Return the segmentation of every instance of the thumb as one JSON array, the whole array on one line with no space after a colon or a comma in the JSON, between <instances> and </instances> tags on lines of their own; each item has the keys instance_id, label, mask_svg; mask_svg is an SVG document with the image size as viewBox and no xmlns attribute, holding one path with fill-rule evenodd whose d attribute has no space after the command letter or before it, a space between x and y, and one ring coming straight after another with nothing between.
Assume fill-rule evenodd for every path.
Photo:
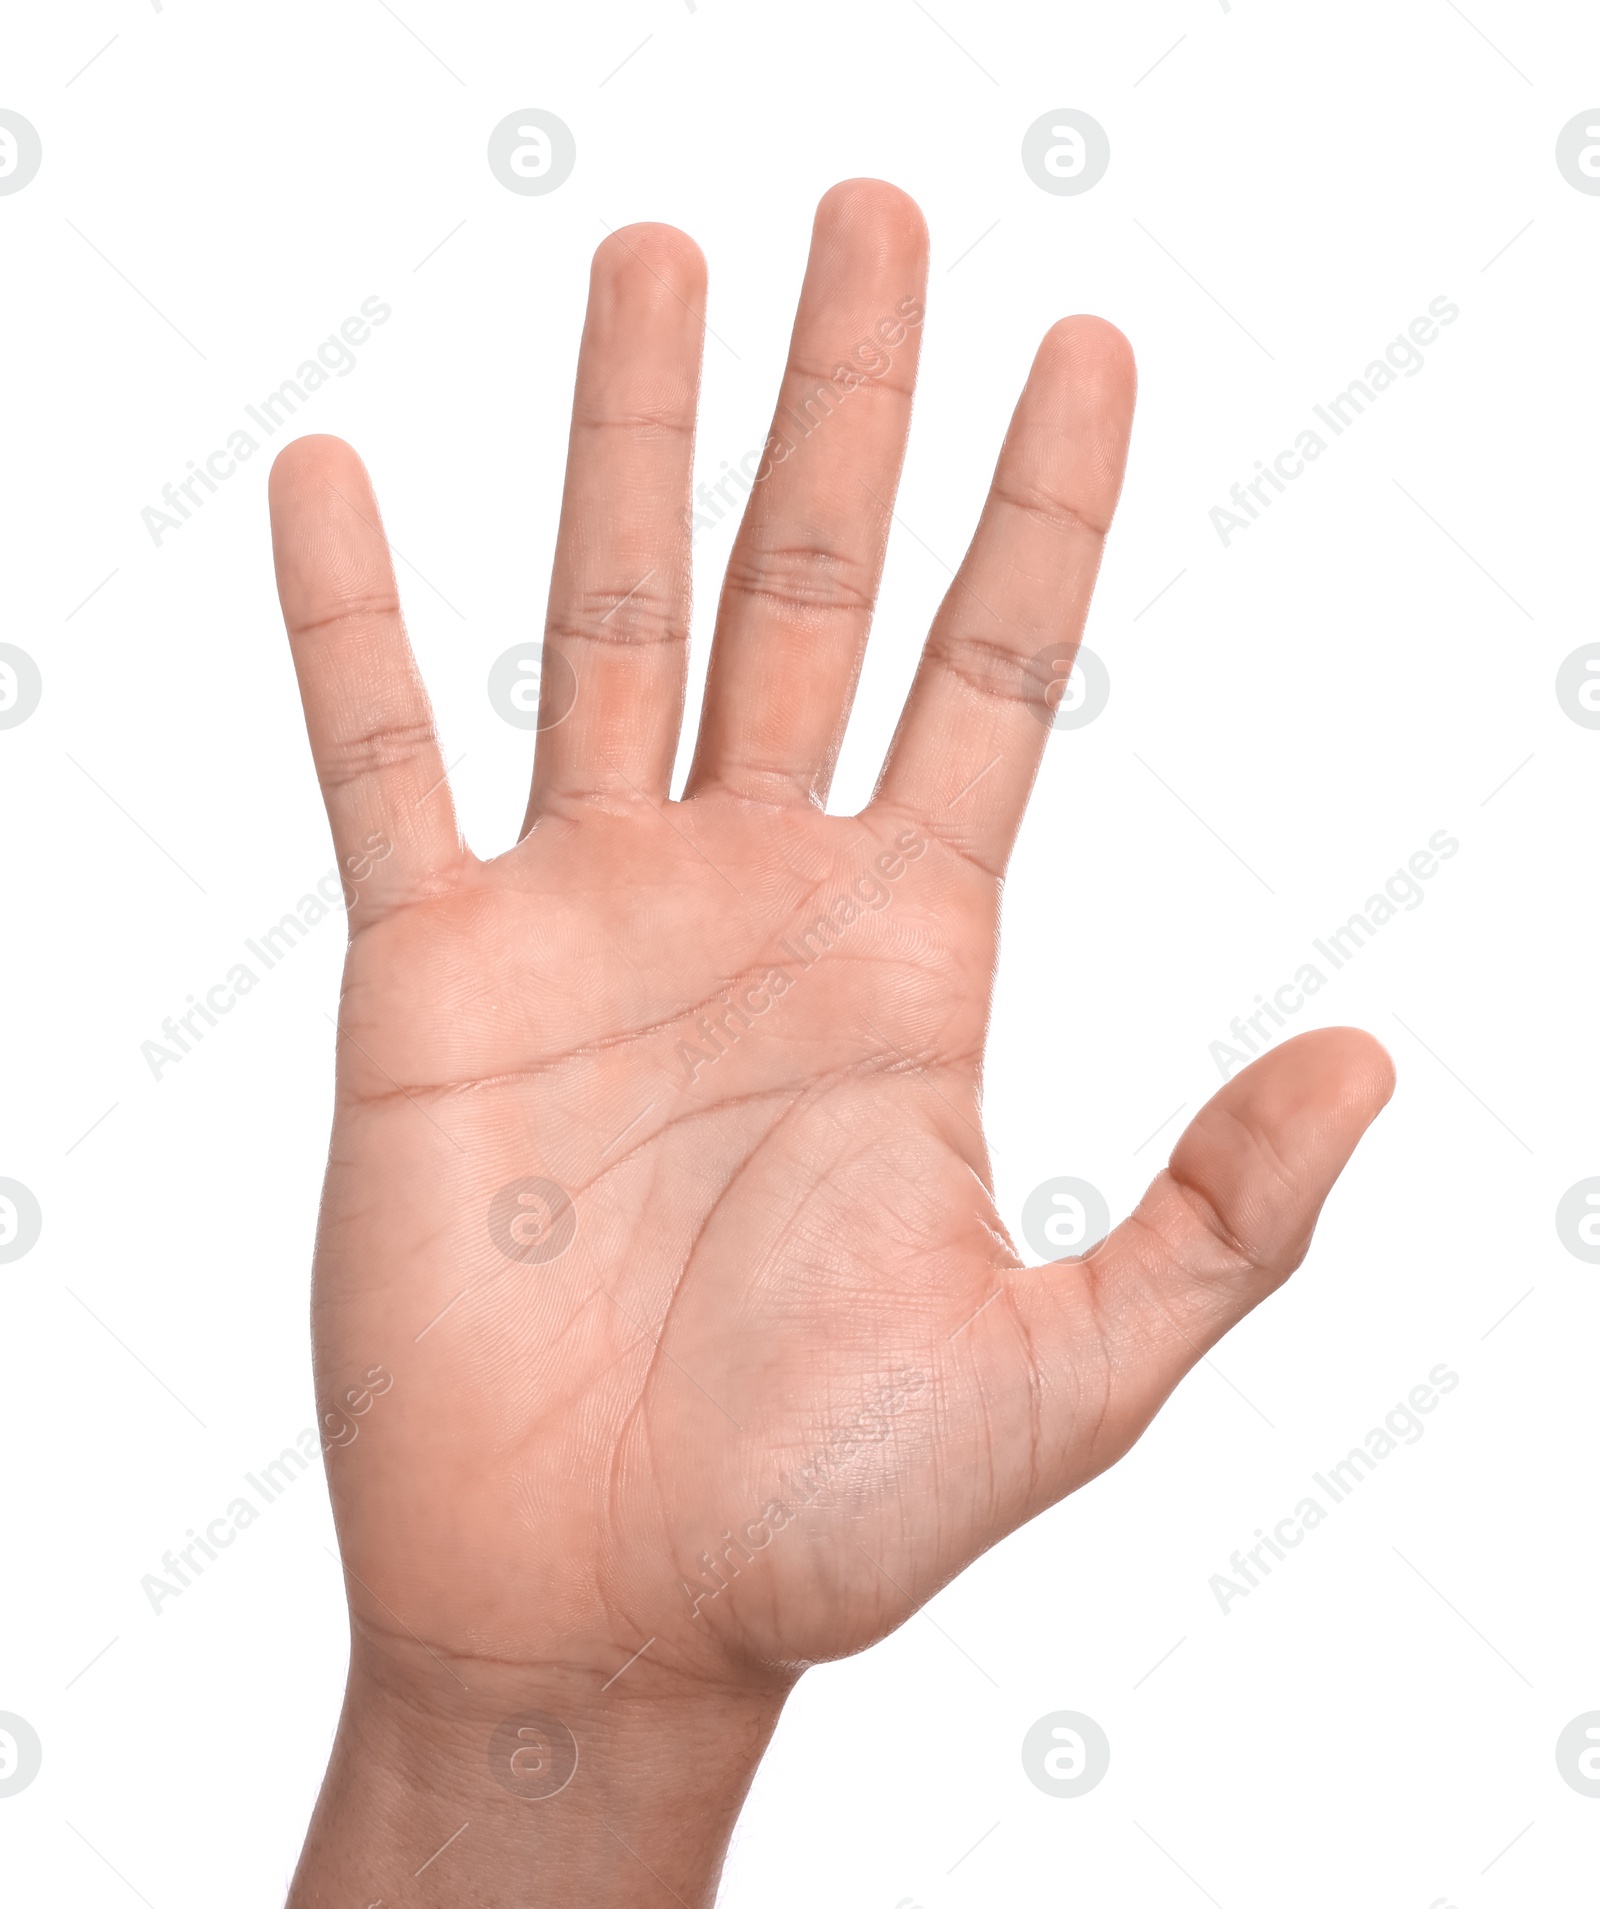
<instances>
[{"instance_id":1,"label":"thumb","mask_svg":"<svg viewBox=\"0 0 1600 1909\"><path fill-rule=\"evenodd\" d=\"M1137 1438L1180 1379L1219 1338L1281 1284L1304 1258L1323 1204L1358 1141L1393 1092L1393 1066L1384 1048L1358 1029L1308 1032L1270 1051L1229 1082L1195 1117L1137 1209L1086 1258L1074 1263L1076 1286L1061 1288L1062 1265L1038 1269L1039 1286L1027 1297L1050 1318L1035 1344L1044 1370L1076 1370L1081 1381L1058 1394L1076 1424L1057 1427L1057 1451L1070 1477L1055 1480L1057 1496L1115 1461ZM1103 1362L1103 1409L1092 1429L1085 1425L1082 1377L1096 1357Z\"/></svg>"}]
</instances>

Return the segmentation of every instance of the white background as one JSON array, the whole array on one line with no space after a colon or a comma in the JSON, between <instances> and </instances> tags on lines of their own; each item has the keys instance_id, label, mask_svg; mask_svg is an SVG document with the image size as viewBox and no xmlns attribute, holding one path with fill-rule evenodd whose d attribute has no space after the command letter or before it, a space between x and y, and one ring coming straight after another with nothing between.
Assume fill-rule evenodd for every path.
<instances>
[{"instance_id":1,"label":"white background","mask_svg":"<svg viewBox=\"0 0 1600 1909\"><path fill-rule=\"evenodd\" d=\"M1593 574L1599 206L1557 172L1555 134L1600 95L1600 15L1506 0L1018 6L962 0L526 7L383 0L91 0L10 19L0 96L43 136L39 177L0 204L4 560L1 635L38 659L45 700L0 742L8 918L0 1171L38 1193L43 1239L0 1273L6 1565L0 1580L0 1701L42 1736L43 1774L0 1808L8 1899L178 1909L279 1902L319 1779L342 1686L344 1615L322 1480L311 1474L157 1618L139 1582L311 1419L305 1291L327 1122L341 928L329 921L159 1084L139 1048L332 865L271 584L262 451L158 549L139 515L372 294L394 312L302 417L357 444L375 476L470 840L483 853L508 844L522 811L531 739L498 720L483 687L493 657L540 632L588 255L606 225L664 218L695 234L712 265L700 465L713 477L764 435L817 196L841 176L886 176L920 199L935 247L923 372L897 539L834 806L864 798L1037 338L1063 312L1102 312L1133 339L1143 375L1131 468L1087 637L1113 679L1107 712L1052 743L1011 877L986 1101L1004 1214L1051 1174L1089 1178L1121 1216L1218 1076L1207 1048L1441 828L1461 851L1297 1019L1366 1025L1396 1054L1400 1091L1337 1189L1304 1270L1189 1379L1131 1458L983 1559L877 1651L804 1680L742 1820L723 1895L735 1907L1030 1904L1482 1906L1579 1901L1600 1818L1557 1774L1556 1733L1599 1702L1592 1367L1600 1272L1562 1249L1555 1202L1599 1165L1594 879L1600 740L1557 705L1556 666L1596 631ZM1207 1583L1441 1360L1460 1387L1270 1579L1223 1616ZM1461 316L1259 523L1224 547L1206 515L1441 295ZM1112 1740L1110 1776L1079 1801L1041 1796L1018 1759L1027 1725L1058 1708L1090 1712ZM1023 130L1061 105L1092 113L1110 133L1110 172L1079 198L1041 192L1019 163ZM577 170L549 197L514 197L485 164L489 128L532 104L574 129ZM698 666L730 532L699 537Z\"/></svg>"}]
</instances>

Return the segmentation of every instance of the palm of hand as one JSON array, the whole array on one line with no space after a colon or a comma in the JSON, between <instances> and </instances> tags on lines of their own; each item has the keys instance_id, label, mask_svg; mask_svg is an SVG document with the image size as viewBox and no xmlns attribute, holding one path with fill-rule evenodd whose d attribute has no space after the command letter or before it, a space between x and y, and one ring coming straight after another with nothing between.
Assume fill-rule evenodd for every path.
<instances>
[{"instance_id":1,"label":"palm of hand","mask_svg":"<svg viewBox=\"0 0 1600 1909\"><path fill-rule=\"evenodd\" d=\"M336 841L384 848L361 872L340 1022L340 1093L314 1278L318 1390L330 1409L376 1364L395 1380L329 1468L357 1620L404 1651L517 1666L583 1663L607 1675L643 1647L656 1668L712 1679L779 1676L881 1637L977 1552L1119 1455L1194 1358L1297 1263L1326 1189L1387 1091L1387 1064L1359 1036L1305 1036L1233 1082L1192 1127L1139 1212L1085 1262L1023 1269L995 1212L977 1097L1003 865L1044 739L1035 655L1076 641L1120 470L1132 389L1121 341L1091 320L1057 327L1034 366L973 551L936 624L876 801L854 819L822 813L886 534L839 472L892 497L910 398L889 380L762 483L734 551L696 766L683 802L667 802L688 582L681 520L698 332L666 321L694 304L694 264L676 237L636 230L601 248L581 371L548 644L575 667L581 693L569 723L541 734L528 833L487 864L461 850L363 473L344 446L310 439L283 455L273 483L281 588ZM795 339L798 376L920 272L920 235L896 195L857 185L826 201Z\"/></svg>"},{"instance_id":2,"label":"palm of hand","mask_svg":"<svg viewBox=\"0 0 1600 1909\"><path fill-rule=\"evenodd\" d=\"M1026 1506L1029 1459L1021 1340L991 1299L1013 1266L988 1190L975 1091L994 941L994 883L895 815L771 817L712 803L676 819L639 802L631 811L542 826L506 858L465 868L448 893L383 921L355 944L340 1017L342 1089L318 1262L318 1356L328 1391L379 1359L397 1382L333 1470L351 1572L382 1594L434 1650L526 1662L552 1650L615 1647L615 1663L654 1636L653 1658L698 1669L811 1661L861 1647L905 1616L912 1587L924 1594L966 1558L918 1539L917 1518L940 1493L950 1535L1016 1521ZM555 1182L555 1205L495 1197L529 1179Z\"/></svg>"}]
</instances>

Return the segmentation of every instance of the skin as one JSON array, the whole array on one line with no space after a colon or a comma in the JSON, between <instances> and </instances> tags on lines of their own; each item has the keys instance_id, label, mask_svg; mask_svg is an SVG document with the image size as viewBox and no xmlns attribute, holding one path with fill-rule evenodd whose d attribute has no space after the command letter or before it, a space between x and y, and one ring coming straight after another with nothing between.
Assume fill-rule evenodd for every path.
<instances>
[{"instance_id":1,"label":"skin","mask_svg":"<svg viewBox=\"0 0 1600 1909\"><path fill-rule=\"evenodd\" d=\"M546 696L576 684L569 715L539 734L522 839L489 861L462 843L365 470L339 440L304 438L280 455L270 486L278 580L312 746L352 904L337 1053L337 1105L314 1271L314 1359L353 1628L350 1686L291 1904L709 1903L737 1808L787 1692L804 1669L881 1639L978 1554L1119 1458L1191 1364L1302 1260L1323 1198L1393 1085L1387 1055L1362 1033L1331 1029L1286 1042L1231 1081L1191 1124L1136 1212L1084 1259L1025 1267L995 1208L979 1098L1003 873L1046 739L1052 676L1028 659L1079 637L1124 466L1135 384L1127 341L1097 318L1064 319L1039 346L970 551L937 617L873 801L856 817L824 812L876 594L910 415L927 260L921 214L891 186L854 180L822 200L774 430L726 575L694 764L681 799L668 799L687 669L691 455L705 303L704 262L684 234L646 224L610 236L595 255L547 625ZM530 1176L565 1190L573 1236L560 1252L562 1206L520 1209L520 1247L495 1196ZM794 422L806 395L852 361L868 375L806 433ZM829 913L836 944L806 965L778 946ZM578 1767L558 1794L530 1800L495 1779L562 1774L569 1743ZM509 1748L496 1726L532 1711L543 1718Z\"/></svg>"}]
</instances>

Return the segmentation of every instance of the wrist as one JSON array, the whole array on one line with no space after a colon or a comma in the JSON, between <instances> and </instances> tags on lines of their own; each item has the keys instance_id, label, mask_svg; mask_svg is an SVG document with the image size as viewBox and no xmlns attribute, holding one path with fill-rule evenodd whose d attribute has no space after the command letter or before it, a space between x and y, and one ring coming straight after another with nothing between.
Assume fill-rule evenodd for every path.
<instances>
[{"instance_id":1,"label":"wrist","mask_svg":"<svg viewBox=\"0 0 1600 1909\"><path fill-rule=\"evenodd\" d=\"M633 1665L610 1682L585 1666L442 1665L424 1686L409 1668L398 1674L388 1651L356 1633L344 1707L321 1793L289 1898L289 1909L423 1909L583 1903L587 1909L678 1901L691 1909L712 1903L733 1825L789 1687L715 1689Z\"/></svg>"}]
</instances>

